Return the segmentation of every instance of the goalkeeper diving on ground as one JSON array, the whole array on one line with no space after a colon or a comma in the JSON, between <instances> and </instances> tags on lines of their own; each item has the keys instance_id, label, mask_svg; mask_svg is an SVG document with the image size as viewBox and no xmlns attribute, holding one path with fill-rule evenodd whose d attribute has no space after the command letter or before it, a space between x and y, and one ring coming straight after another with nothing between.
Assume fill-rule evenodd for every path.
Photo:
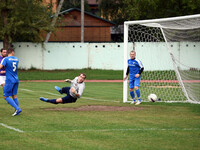
<instances>
[{"instance_id":1,"label":"goalkeeper diving on ground","mask_svg":"<svg viewBox=\"0 0 200 150\"><path fill-rule=\"evenodd\" d=\"M40 100L46 102L54 104L63 103L61 104L70 103L75 103L78 98L80 98L85 88L85 84L84 82L86 78L86 74L82 73L81 72L79 76L74 78L73 80L67 79L64 81L67 82L71 83L71 86L69 87L65 87L61 88L57 86L55 86L55 89L61 94L65 94L63 93L67 94L67 96L60 98L54 99L50 99L42 97L40 97Z\"/></svg>"}]
</instances>

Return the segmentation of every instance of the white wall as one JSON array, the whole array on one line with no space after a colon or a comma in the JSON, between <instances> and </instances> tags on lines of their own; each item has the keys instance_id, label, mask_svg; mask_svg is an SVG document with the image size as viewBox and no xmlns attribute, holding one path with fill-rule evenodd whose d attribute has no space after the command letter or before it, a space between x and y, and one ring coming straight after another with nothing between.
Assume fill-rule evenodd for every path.
<instances>
[{"instance_id":1,"label":"white wall","mask_svg":"<svg viewBox=\"0 0 200 150\"><path fill-rule=\"evenodd\" d=\"M55 69L75 69L88 68L88 44L86 43L47 43L45 44L44 57L44 69L50 70Z\"/></svg>"},{"instance_id":2,"label":"white wall","mask_svg":"<svg viewBox=\"0 0 200 150\"><path fill-rule=\"evenodd\" d=\"M45 43L44 45L33 43L24 42L22 43L14 43L15 53L20 61L19 68L28 69L33 68L49 70L60 69L80 69L85 68L100 69L123 70L123 43ZM134 46L131 42L128 46L130 52L135 46L136 53L136 57L141 60L144 66L145 70L173 70L172 62L168 51L165 44L166 43L150 42L148 43L137 43L136 42ZM195 67L200 69L200 43L195 42L191 43L185 42L183 43L173 43L169 45L176 58L184 62L186 65ZM0 46L3 46L2 42L0 42Z\"/></svg>"},{"instance_id":3,"label":"white wall","mask_svg":"<svg viewBox=\"0 0 200 150\"><path fill-rule=\"evenodd\" d=\"M23 42L24 43L15 43L13 44L15 49L15 54L19 59L19 68L28 69L32 67L40 69L42 69L43 59L43 54L42 45L40 44L31 43L27 43Z\"/></svg>"}]
</instances>

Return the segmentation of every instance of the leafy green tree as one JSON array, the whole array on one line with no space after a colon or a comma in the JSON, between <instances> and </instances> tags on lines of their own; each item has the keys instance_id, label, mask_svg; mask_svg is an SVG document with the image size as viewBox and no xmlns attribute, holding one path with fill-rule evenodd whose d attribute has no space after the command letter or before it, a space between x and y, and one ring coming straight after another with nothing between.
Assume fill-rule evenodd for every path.
<instances>
[{"instance_id":1,"label":"leafy green tree","mask_svg":"<svg viewBox=\"0 0 200 150\"><path fill-rule=\"evenodd\" d=\"M61 11L62 11L72 8L77 8L81 9L81 0L65 0L62 7ZM88 4L88 1L86 0L84 0L84 10L90 12L90 8Z\"/></svg>"},{"instance_id":2,"label":"leafy green tree","mask_svg":"<svg viewBox=\"0 0 200 150\"><path fill-rule=\"evenodd\" d=\"M123 23L124 21L129 20L134 20L151 19L160 18L171 17L189 15L195 14L199 14L200 12L200 0L148 0L97 0L100 2L99 7L101 11L101 15L105 18L110 20L114 22L118 25Z\"/></svg>"},{"instance_id":3,"label":"leafy green tree","mask_svg":"<svg viewBox=\"0 0 200 150\"><path fill-rule=\"evenodd\" d=\"M0 39L3 40L3 47L6 48L10 47L13 41L14 42L28 41L33 42L41 42L44 40L41 33L44 32L48 32L51 30L50 26L52 11L51 6L45 6L42 2L42 0L0 0L0 14L1 18L0 23Z\"/></svg>"},{"instance_id":4,"label":"leafy green tree","mask_svg":"<svg viewBox=\"0 0 200 150\"><path fill-rule=\"evenodd\" d=\"M126 9L126 7L124 5L123 0L99 0L99 8L101 16L102 16L106 19L113 21L117 24L119 24L125 20L127 14L125 13Z\"/></svg>"}]
</instances>

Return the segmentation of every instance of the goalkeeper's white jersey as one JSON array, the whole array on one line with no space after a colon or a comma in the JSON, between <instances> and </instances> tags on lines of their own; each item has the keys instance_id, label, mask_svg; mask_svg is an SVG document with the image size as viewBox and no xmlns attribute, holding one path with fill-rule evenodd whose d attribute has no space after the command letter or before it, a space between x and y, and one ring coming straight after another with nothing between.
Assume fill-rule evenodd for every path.
<instances>
[{"instance_id":1,"label":"goalkeeper's white jersey","mask_svg":"<svg viewBox=\"0 0 200 150\"><path fill-rule=\"evenodd\" d=\"M78 83L78 77L75 77L71 82L71 87L75 88L77 93L79 94L79 97L78 97L73 93L70 91L70 95L75 98L80 98L85 88L85 83L84 82L80 83Z\"/></svg>"}]
</instances>

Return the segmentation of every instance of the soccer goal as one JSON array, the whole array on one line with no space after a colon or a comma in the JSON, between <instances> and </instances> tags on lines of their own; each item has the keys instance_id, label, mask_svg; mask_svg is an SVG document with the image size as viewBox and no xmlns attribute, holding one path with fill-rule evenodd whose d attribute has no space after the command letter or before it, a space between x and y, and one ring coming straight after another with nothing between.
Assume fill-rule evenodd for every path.
<instances>
[{"instance_id":1,"label":"soccer goal","mask_svg":"<svg viewBox=\"0 0 200 150\"><path fill-rule=\"evenodd\" d=\"M156 94L161 101L168 102L183 102L200 103L200 14L198 15L194 15L178 17L159 19L148 20L134 21L128 21L124 22L124 75L125 77L127 66L127 61L129 58L129 53L132 49L136 51L136 58L140 59L144 66L144 72L142 73L140 86L141 96L142 101L148 101L147 98L150 93ZM124 81L123 86L123 102L129 102L130 98L128 88L128 81Z\"/></svg>"}]
</instances>

